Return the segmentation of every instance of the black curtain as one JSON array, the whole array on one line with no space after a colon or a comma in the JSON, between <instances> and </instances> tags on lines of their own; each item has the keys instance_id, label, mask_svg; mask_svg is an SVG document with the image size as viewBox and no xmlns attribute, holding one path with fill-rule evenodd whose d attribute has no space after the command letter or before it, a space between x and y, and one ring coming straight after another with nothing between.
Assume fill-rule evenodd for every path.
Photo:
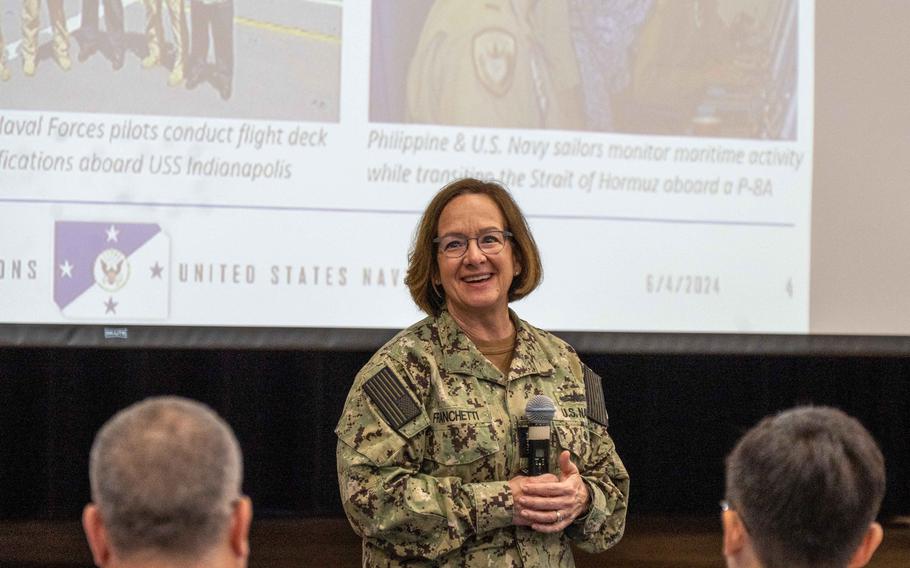
<instances>
[{"instance_id":1,"label":"black curtain","mask_svg":"<svg viewBox=\"0 0 910 568\"><path fill-rule=\"evenodd\" d=\"M117 410L146 396L175 393L205 402L226 418L235 430L245 455L245 491L253 498L258 516L342 516L335 475L335 426L353 376L371 353L220 350L38 349L0 349L0 519L76 519L89 497L88 454L95 431ZM723 492L723 459L737 438L762 416L801 403L834 405L859 418L878 440L886 456L889 484L883 514L910 513L910 357L789 357L701 355L582 355L583 360L603 377L613 436L632 477L632 508L634 512L713 513Z\"/></svg>"}]
</instances>

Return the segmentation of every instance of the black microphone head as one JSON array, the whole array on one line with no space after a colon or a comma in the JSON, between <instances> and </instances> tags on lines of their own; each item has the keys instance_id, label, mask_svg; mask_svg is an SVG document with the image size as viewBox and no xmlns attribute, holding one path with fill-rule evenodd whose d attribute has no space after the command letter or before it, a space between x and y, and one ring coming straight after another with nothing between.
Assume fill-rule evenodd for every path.
<instances>
[{"instance_id":1,"label":"black microphone head","mask_svg":"<svg viewBox=\"0 0 910 568\"><path fill-rule=\"evenodd\" d=\"M553 400L544 395L537 395L529 400L526 406L526 415L529 422L540 423L547 423L551 422L555 414L556 409Z\"/></svg>"}]
</instances>

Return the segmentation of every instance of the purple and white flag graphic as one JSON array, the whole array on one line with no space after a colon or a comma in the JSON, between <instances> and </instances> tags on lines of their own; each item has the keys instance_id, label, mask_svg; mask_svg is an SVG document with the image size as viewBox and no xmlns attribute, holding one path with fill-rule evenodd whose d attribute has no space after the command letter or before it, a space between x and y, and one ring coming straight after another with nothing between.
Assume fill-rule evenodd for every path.
<instances>
[{"instance_id":1,"label":"purple and white flag graphic","mask_svg":"<svg viewBox=\"0 0 910 568\"><path fill-rule=\"evenodd\" d=\"M169 312L170 240L157 224L143 223L110 223L57 221L55 225L55 260L54 299L64 316L71 318L119 321L131 319L167 319Z\"/></svg>"}]
</instances>

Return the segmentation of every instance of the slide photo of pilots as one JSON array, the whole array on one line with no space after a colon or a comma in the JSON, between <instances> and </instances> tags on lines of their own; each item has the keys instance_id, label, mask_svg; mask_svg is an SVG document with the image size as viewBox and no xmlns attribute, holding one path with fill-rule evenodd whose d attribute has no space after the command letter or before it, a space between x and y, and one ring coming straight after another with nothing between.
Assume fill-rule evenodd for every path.
<instances>
[{"instance_id":1,"label":"slide photo of pilots","mask_svg":"<svg viewBox=\"0 0 910 568\"><path fill-rule=\"evenodd\" d=\"M342 0L0 0L0 109L118 113L337 122L339 117L341 50Z\"/></svg>"},{"instance_id":2,"label":"slide photo of pilots","mask_svg":"<svg viewBox=\"0 0 910 568\"><path fill-rule=\"evenodd\" d=\"M370 118L373 122L415 123L448 125L787 140L795 139L797 122L798 0L412 0L405 12L395 0L374 0L372 19L371 89Z\"/></svg>"}]
</instances>

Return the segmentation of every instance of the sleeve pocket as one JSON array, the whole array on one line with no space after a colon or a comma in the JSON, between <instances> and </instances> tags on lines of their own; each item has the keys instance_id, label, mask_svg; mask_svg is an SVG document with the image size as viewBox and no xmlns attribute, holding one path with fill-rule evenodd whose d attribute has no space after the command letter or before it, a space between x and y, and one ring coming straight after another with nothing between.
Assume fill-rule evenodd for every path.
<instances>
[{"instance_id":1,"label":"sleeve pocket","mask_svg":"<svg viewBox=\"0 0 910 568\"><path fill-rule=\"evenodd\" d=\"M379 413L373 410L363 395L347 407L336 429L336 433L339 439L358 453L367 458L372 465L383 466L394 462L401 449L407 445L411 439L427 428L429 421L425 413L419 414L396 431L377 417Z\"/></svg>"}]
</instances>

